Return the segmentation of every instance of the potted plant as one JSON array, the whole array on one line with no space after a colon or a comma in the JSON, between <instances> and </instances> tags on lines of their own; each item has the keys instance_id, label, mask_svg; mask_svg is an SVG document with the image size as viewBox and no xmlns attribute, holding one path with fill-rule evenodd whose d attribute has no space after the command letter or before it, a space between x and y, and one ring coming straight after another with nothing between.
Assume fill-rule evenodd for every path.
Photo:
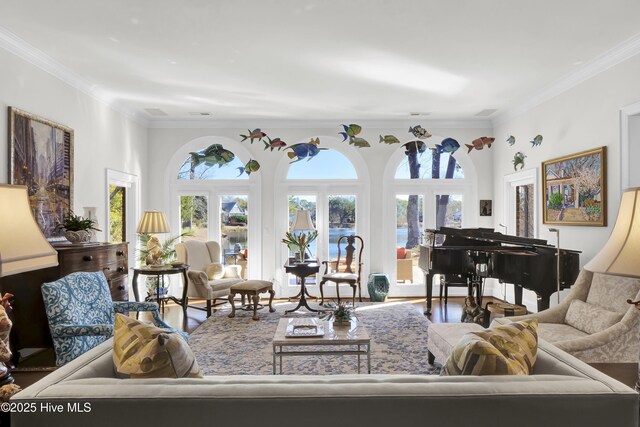
<instances>
[{"instance_id":1,"label":"potted plant","mask_svg":"<svg viewBox=\"0 0 640 427\"><path fill-rule=\"evenodd\" d=\"M282 243L286 244L291 252L299 253L299 262L304 264L305 257L307 250L310 245L318 236L318 231L316 230L306 232L301 232L297 234L293 232L286 232L284 240L282 238ZM293 250L298 247L298 250Z\"/></svg>"},{"instance_id":2,"label":"potted plant","mask_svg":"<svg viewBox=\"0 0 640 427\"><path fill-rule=\"evenodd\" d=\"M96 220L90 219L77 215L76 215L71 211L66 215L64 216L62 222L57 228L65 230L65 238L72 243L88 242L92 240L95 231L102 231L96 228L97 222Z\"/></svg>"},{"instance_id":3,"label":"potted plant","mask_svg":"<svg viewBox=\"0 0 640 427\"><path fill-rule=\"evenodd\" d=\"M338 303L328 303L323 305L323 307L327 308L319 318L333 321L334 326L344 326L349 325L352 319L356 319L355 312L355 307L345 302Z\"/></svg>"}]
</instances>

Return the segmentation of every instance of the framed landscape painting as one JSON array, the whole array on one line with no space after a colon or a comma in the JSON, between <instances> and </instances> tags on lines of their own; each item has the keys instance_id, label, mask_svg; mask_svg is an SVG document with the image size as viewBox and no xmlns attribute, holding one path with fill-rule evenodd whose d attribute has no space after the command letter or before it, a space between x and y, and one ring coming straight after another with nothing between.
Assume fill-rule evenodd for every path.
<instances>
[{"instance_id":1,"label":"framed landscape painting","mask_svg":"<svg viewBox=\"0 0 640 427\"><path fill-rule=\"evenodd\" d=\"M58 228L64 216L71 210L73 198L73 129L64 126L15 108L9 106L9 180L10 184L27 186L32 212L45 237L50 240L63 240L63 231Z\"/></svg>"},{"instance_id":2,"label":"framed landscape painting","mask_svg":"<svg viewBox=\"0 0 640 427\"><path fill-rule=\"evenodd\" d=\"M543 187L543 223L549 224L598 226L606 226L606 146L547 161L542 163Z\"/></svg>"}]
</instances>

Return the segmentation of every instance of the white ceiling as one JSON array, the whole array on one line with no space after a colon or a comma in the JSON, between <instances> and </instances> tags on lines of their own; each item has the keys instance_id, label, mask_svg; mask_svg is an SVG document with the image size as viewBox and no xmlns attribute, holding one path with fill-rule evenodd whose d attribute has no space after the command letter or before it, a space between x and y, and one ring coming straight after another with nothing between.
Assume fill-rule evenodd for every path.
<instances>
[{"instance_id":1,"label":"white ceiling","mask_svg":"<svg viewBox=\"0 0 640 427\"><path fill-rule=\"evenodd\" d=\"M102 96L154 120L192 118L190 112L210 112L214 119L407 119L410 112L430 112L429 119L473 119L483 109L498 109L498 114L548 88L552 84L640 32L640 2L636 0L342 0L3 0L0 6L0 25L81 77ZM168 116L150 116L144 109L162 109Z\"/></svg>"}]
</instances>

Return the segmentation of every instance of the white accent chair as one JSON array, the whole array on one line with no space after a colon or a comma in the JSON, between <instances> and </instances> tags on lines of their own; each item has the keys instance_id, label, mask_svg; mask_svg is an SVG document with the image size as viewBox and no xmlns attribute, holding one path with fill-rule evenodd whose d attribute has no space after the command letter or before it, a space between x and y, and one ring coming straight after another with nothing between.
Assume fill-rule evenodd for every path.
<instances>
[{"instance_id":1,"label":"white accent chair","mask_svg":"<svg viewBox=\"0 0 640 427\"><path fill-rule=\"evenodd\" d=\"M210 241L205 242L192 240L174 245L178 260L190 266L187 273L188 279L188 287L187 298L206 299L206 308L189 305L187 300L184 304L188 307L207 311L207 317L211 316L213 306L222 304L228 301L229 290L232 285L245 281L241 276L241 266L237 265L224 266L220 263L221 257L221 250L218 242ZM216 305L217 299L223 300Z\"/></svg>"},{"instance_id":2,"label":"white accent chair","mask_svg":"<svg viewBox=\"0 0 640 427\"><path fill-rule=\"evenodd\" d=\"M634 306L627 303L627 299L639 300L640 296L640 279L591 272L583 268L566 298L558 305L538 313L515 317L497 318L492 322L502 324L524 319L535 318L539 321L538 332L539 337L587 363L637 363L640 350L640 312Z\"/></svg>"}]
</instances>

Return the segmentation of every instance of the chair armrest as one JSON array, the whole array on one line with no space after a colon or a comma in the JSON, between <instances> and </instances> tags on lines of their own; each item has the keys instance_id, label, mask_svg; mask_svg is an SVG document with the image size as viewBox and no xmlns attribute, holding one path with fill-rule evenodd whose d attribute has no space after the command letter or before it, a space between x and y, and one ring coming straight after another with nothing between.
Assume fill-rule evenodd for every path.
<instances>
[{"instance_id":1,"label":"chair armrest","mask_svg":"<svg viewBox=\"0 0 640 427\"><path fill-rule=\"evenodd\" d=\"M194 270L189 270L187 273L188 278L193 285L199 286L203 286L207 284L208 282L208 277L206 273L202 271Z\"/></svg>"},{"instance_id":2,"label":"chair armrest","mask_svg":"<svg viewBox=\"0 0 640 427\"><path fill-rule=\"evenodd\" d=\"M321 264L325 266L325 270L324 275L325 275L331 272L330 270L330 266L331 262L329 261L322 261Z\"/></svg>"},{"instance_id":3,"label":"chair armrest","mask_svg":"<svg viewBox=\"0 0 640 427\"><path fill-rule=\"evenodd\" d=\"M143 311L157 311L159 307L157 303L153 302L123 302L117 301L113 303L114 312L123 314L132 311L136 311L138 312Z\"/></svg>"},{"instance_id":4,"label":"chair armrest","mask_svg":"<svg viewBox=\"0 0 640 427\"><path fill-rule=\"evenodd\" d=\"M106 324L96 324L92 325L56 325L50 328L52 336L57 337L91 336L111 336L113 333L113 326Z\"/></svg>"}]
</instances>

